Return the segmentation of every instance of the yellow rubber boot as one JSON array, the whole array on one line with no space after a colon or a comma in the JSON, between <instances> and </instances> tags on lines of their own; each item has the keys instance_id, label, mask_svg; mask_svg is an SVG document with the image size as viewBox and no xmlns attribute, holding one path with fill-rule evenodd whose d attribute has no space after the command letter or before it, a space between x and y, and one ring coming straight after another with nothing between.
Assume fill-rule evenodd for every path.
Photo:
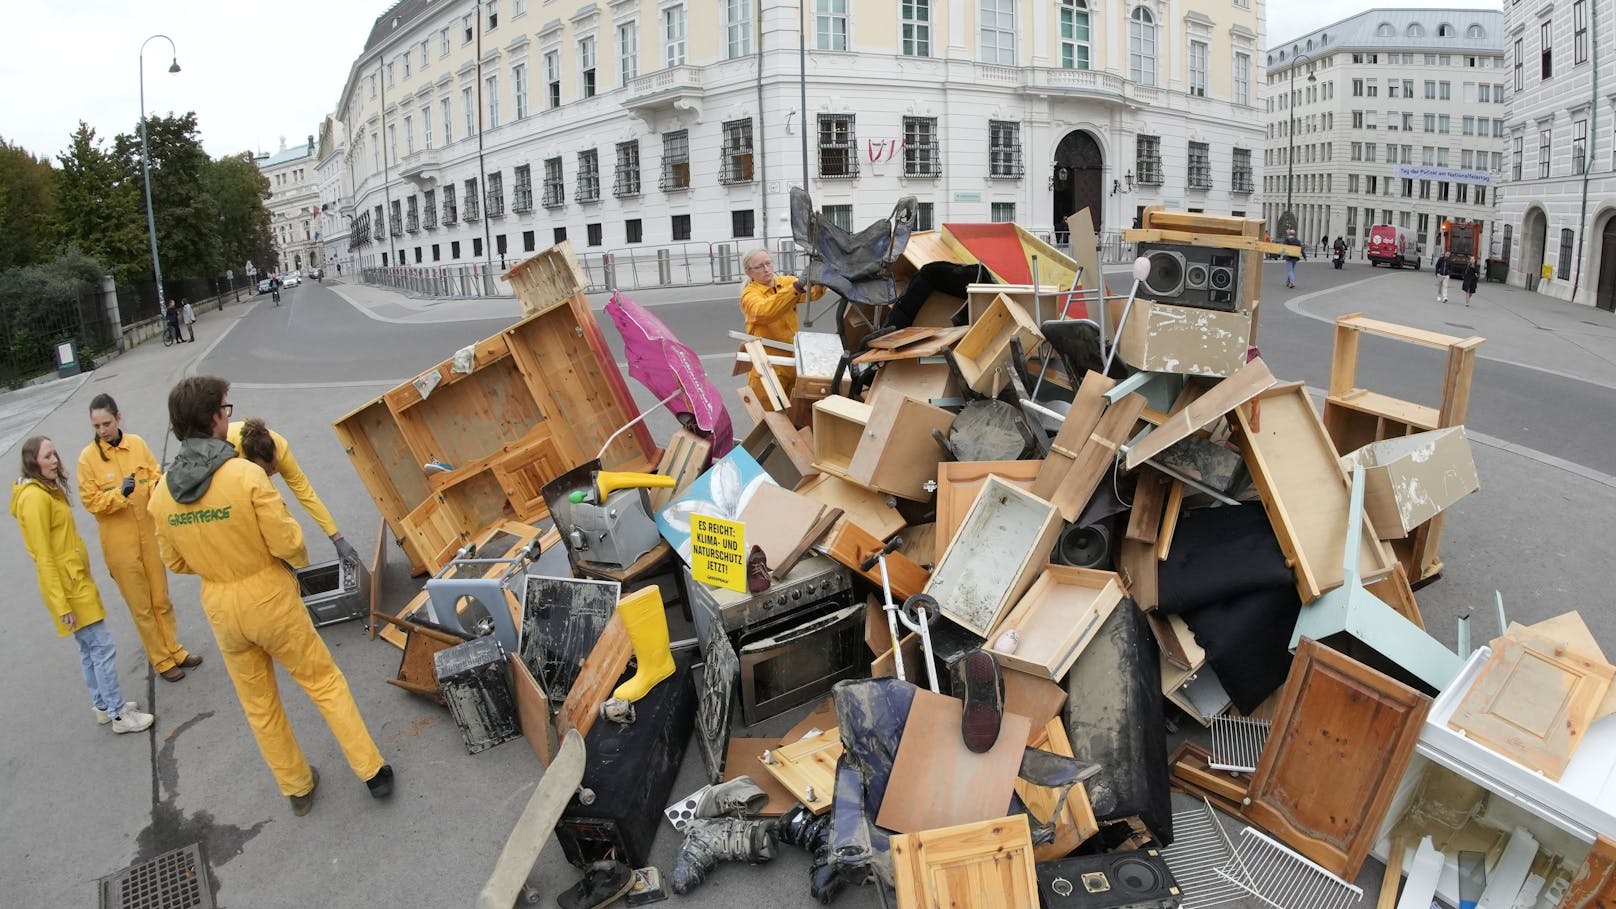
<instances>
[{"instance_id":1,"label":"yellow rubber boot","mask_svg":"<svg viewBox=\"0 0 1616 909\"><path fill-rule=\"evenodd\" d=\"M634 702L642 698L657 684L675 672L675 664L671 654L669 633L660 590L656 585L649 585L621 599L617 606L618 615L622 618L637 661L637 673L614 690L612 697Z\"/></svg>"}]
</instances>

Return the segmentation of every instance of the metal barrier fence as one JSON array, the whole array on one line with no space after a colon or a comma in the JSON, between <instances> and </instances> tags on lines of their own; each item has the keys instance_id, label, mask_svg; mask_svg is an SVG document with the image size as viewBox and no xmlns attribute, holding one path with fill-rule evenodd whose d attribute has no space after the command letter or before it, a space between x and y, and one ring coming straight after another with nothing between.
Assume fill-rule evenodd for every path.
<instances>
[{"instance_id":1,"label":"metal barrier fence","mask_svg":"<svg viewBox=\"0 0 1616 909\"><path fill-rule=\"evenodd\" d=\"M0 301L0 384L13 385L56 369L57 344L70 340L75 344L81 361L87 361L91 355L117 345L106 315L103 295L100 287L86 284L80 287L74 300L58 305L35 305L35 301L16 300Z\"/></svg>"},{"instance_id":2,"label":"metal barrier fence","mask_svg":"<svg viewBox=\"0 0 1616 909\"><path fill-rule=\"evenodd\" d=\"M465 265L437 266L398 266L363 268L361 276L364 283L379 285L419 296L442 297L514 297L514 291L509 284L500 279L501 271L487 262Z\"/></svg>"}]
</instances>

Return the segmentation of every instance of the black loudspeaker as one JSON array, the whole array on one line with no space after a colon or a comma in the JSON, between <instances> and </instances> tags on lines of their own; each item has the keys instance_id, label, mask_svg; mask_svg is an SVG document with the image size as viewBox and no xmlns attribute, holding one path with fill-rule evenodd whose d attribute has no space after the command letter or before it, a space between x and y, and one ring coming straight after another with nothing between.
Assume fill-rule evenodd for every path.
<instances>
[{"instance_id":1,"label":"black loudspeaker","mask_svg":"<svg viewBox=\"0 0 1616 909\"><path fill-rule=\"evenodd\" d=\"M1107 518L1084 525L1068 524L1063 526L1050 557L1051 562L1076 567L1099 570L1112 570L1114 565L1115 532L1112 520Z\"/></svg>"},{"instance_id":2,"label":"black loudspeaker","mask_svg":"<svg viewBox=\"0 0 1616 909\"><path fill-rule=\"evenodd\" d=\"M1140 243L1137 252L1150 262L1150 271L1142 282L1141 295L1158 302L1233 312L1239 308L1240 251L1236 250L1181 244Z\"/></svg>"},{"instance_id":3,"label":"black loudspeaker","mask_svg":"<svg viewBox=\"0 0 1616 909\"><path fill-rule=\"evenodd\" d=\"M1090 856L1076 856L1036 865L1040 902L1043 909L1176 909L1181 903L1180 891L1167 865L1156 850L1149 849Z\"/></svg>"}]
</instances>

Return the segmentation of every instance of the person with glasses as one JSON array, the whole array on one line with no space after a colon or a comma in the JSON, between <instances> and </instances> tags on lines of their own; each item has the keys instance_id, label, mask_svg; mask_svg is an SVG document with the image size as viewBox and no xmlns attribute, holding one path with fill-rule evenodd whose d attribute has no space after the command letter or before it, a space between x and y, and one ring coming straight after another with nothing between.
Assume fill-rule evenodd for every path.
<instances>
[{"instance_id":1,"label":"person with glasses","mask_svg":"<svg viewBox=\"0 0 1616 909\"><path fill-rule=\"evenodd\" d=\"M202 577L201 601L259 750L296 817L311 811L318 778L295 739L277 689L274 664L279 663L317 706L354 772L376 799L390 796L394 777L367 729L344 676L316 630L301 599L293 568L308 564L302 531L264 471L239 453L227 438L233 407L225 401L230 383L216 376L192 376L177 383L168 398L171 430L182 445L150 501L163 559L170 570Z\"/></svg>"},{"instance_id":2,"label":"person with glasses","mask_svg":"<svg viewBox=\"0 0 1616 909\"><path fill-rule=\"evenodd\" d=\"M279 475L303 509L330 539L340 559L355 563L361 561L358 552L343 536L329 510L317 494L296 460L285 437L267 428L262 420L229 422L226 439L241 456L254 460L271 477ZM256 435L260 440L256 448L250 451L244 439L244 429L250 422L256 422L259 427L265 427L263 433L248 433L248 439Z\"/></svg>"},{"instance_id":3,"label":"person with glasses","mask_svg":"<svg viewBox=\"0 0 1616 909\"><path fill-rule=\"evenodd\" d=\"M825 290L824 286L813 286L811 293L807 292L803 281L793 275L776 275L771 255L766 248L751 250L743 259L743 267L749 280L743 287L739 304L744 317L746 334L794 345L799 326L798 305L821 298ZM794 368L774 365L772 369L789 398L796 375ZM749 384L760 403L767 407L768 398L755 371L749 376Z\"/></svg>"}]
</instances>

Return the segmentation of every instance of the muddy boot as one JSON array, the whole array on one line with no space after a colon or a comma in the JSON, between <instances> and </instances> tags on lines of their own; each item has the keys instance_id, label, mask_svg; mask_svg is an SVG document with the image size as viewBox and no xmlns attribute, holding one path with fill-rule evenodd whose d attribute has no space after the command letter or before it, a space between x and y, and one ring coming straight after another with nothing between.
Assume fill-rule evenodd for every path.
<instances>
[{"instance_id":1,"label":"muddy boot","mask_svg":"<svg viewBox=\"0 0 1616 909\"><path fill-rule=\"evenodd\" d=\"M798 803L778 819L775 834L779 841L799 848L812 855L826 844L830 826L830 815L814 816L805 805Z\"/></svg>"},{"instance_id":2,"label":"muddy boot","mask_svg":"<svg viewBox=\"0 0 1616 909\"><path fill-rule=\"evenodd\" d=\"M616 861L598 861L585 868L585 877L568 890L558 895L557 902L561 909L599 909L612 903L629 892L633 884L634 873L628 866Z\"/></svg>"},{"instance_id":3,"label":"muddy boot","mask_svg":"<svg viewBox=\"0 0 1616 909\"><path fill-rule=\"evenodd\" d=\"M726 818L710 819L699 818L691 821L687 827L685 840L676 856L671 876L671 887L676 894L686 894L704 881L720 861L743 860L756 865L774 858L773 821Z\"/></svg>"},{"instance_id":4,"label":"muddy boot","mask_svg":"<svg viewBox=\"0 0 1616 909\"><path fill-rule=\"evenodd\" d=\"M710 787L701 795L693 815L698 818L716 818L725 816L752 817L768 802L768 795L749 777L744 775Z\"/></svg>"}]
</instances>

